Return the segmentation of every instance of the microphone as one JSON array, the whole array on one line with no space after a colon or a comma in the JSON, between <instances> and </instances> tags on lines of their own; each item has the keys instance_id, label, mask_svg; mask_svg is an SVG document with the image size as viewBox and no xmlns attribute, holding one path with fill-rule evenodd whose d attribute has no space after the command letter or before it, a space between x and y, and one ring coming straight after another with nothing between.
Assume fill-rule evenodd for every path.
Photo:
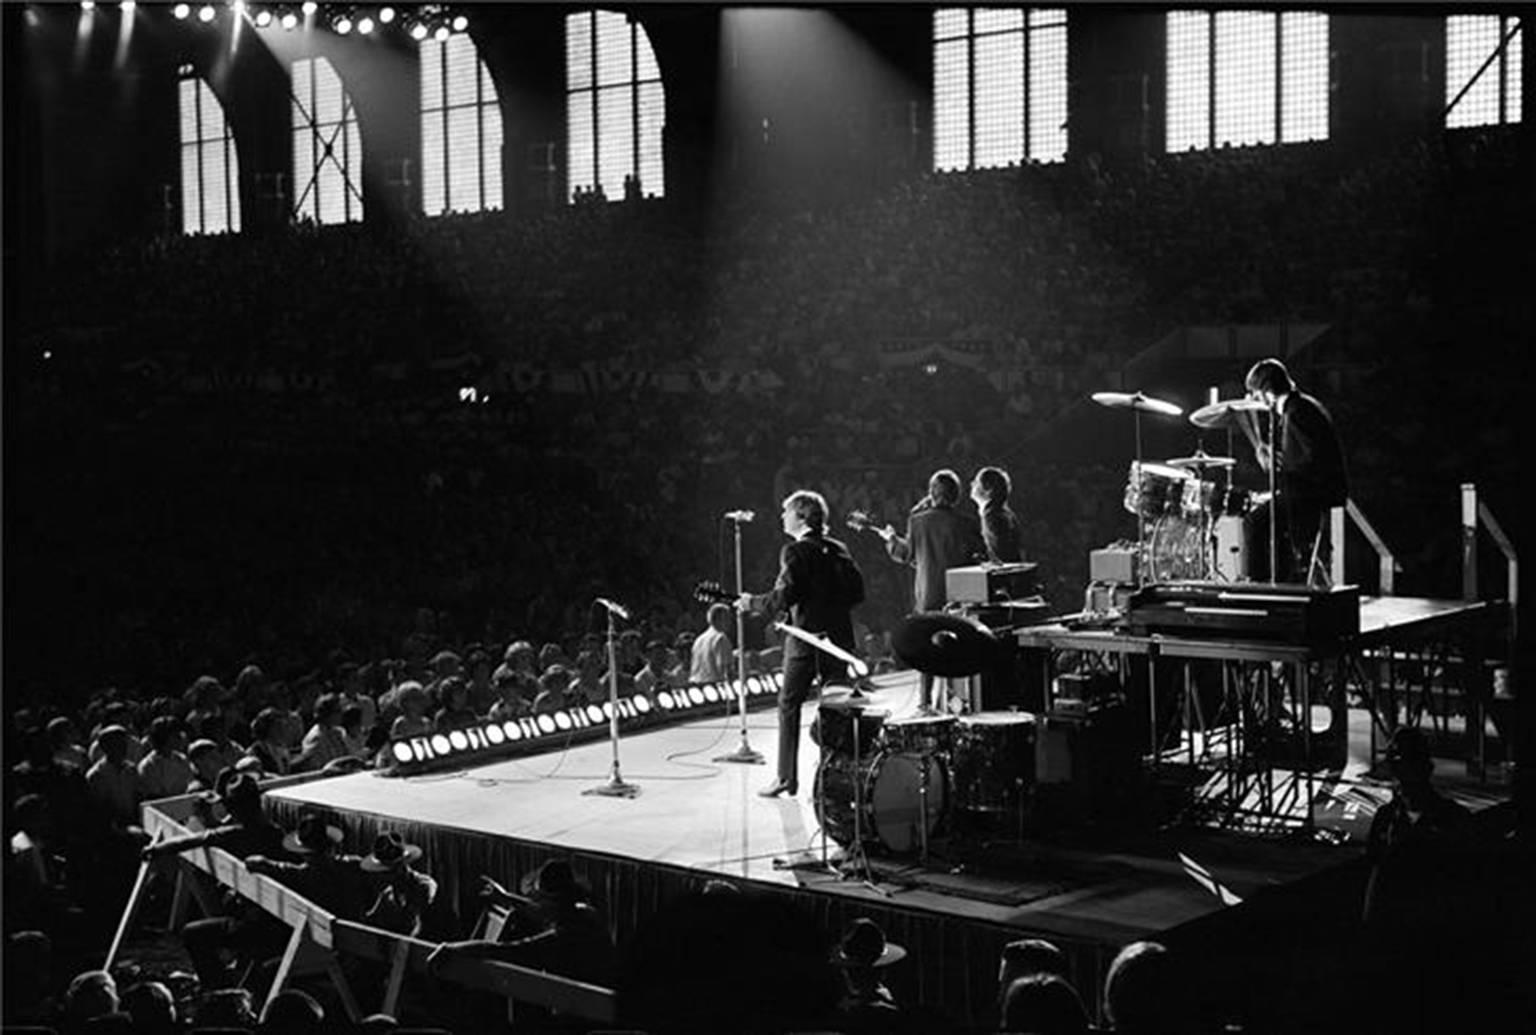
<instances>
[{"instance_id":1,"label":"microphone","mask_svg":"<svg viewBox=\"0 0 1536 1035\"><path fill-rule=\"evenodd\" d=\"M603 597L597 597L595 602L601 605L620 618L627 620L630 618L630 613L625 607L615 602Z\"/></svg>"},{"instance_id":2,"label":"microphone","mask_svg":"<svg viewBox=\"0 0 1536 1035\"><path fill-rule=\"evenodd\" d=\"M755 512L751 510L734 510L728 512L724 515L725 519L741 522L750 522L754 520L755 516Z\"/></svg>"}]
</instances>

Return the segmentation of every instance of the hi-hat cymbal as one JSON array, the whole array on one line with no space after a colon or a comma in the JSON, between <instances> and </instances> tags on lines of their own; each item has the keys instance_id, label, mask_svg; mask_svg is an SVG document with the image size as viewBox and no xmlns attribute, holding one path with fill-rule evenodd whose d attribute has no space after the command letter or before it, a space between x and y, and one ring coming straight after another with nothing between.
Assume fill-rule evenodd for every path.
<instances>
[{"instance_id":1,"label":"hi-hat cymbal","mask_svg":"<svg viewBox=\"0 0 1536 1035\"><path fill-rule=\"evenodd\" d=\"M1219 426L1226 422L1233 412L1252 411L1262 411L1268 409L1267 404L1261 400L1244 397L1220 401L1203 406L1190 414L1189 419L1195 425L1202 428L1209 428Z\"/></svg>"},{"instance_id":2,"label":"hi-hat cymbal","mask_svg":"<svg viewBox=\"0 0 1536 1035\"><path fill-rule=\"evenodd\" d=\"M1113 392L1096 392L1091 397L1095 402L1110 408L1125 408L1168 416L1180 416L1183 412L1180 407L1172 403L1146 396L1140 392L1133 393Z\"/></svg>"},{"instance_id":3,"label":"hi-hat cymbal","mask_svg":"<svg viewBox=\"0 0 1536 1035\"><path fill-rule=\"evenodd\" d=\"M1005 644L979 622L961 616L937 612L922 612L908 616L896 630L892 639L893 650L899 659L921 672L939 677L965 677L981 672L996 660Z\"/></svg>"},{"instance_id":4,"label":"hi-hat cymbal","mask_svg":"<svg viewBox=\"0 0 1536 1035\"><path fill-rule=\"evenodd\" d=\"M1166 461L1169 466L1182 469L1187 468L1202 470L1209 468L1225 469L1237 466L1237 459L1230 457L1214 456L1204 453L1203 449L1198 449L1193 456L1170 459Z\"/></svg>"}]
</instances>

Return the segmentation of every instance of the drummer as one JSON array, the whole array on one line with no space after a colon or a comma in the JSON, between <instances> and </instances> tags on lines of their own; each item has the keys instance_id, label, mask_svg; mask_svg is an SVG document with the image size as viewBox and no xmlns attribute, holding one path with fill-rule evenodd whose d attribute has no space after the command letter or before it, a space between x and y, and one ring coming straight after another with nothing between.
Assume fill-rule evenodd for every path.
<instances>
[{"instance_id":1,"label":"drummer","mask_svg":"<svg viewBox=\"0 0 1536 1035\"><path fill-rule=\"evenodd\" d=\"M1268 358L1258 361L1248 372L1244 383L1251 397L1264 402L1274 412L1278 453L1267 439L1268 421L1259 421L1259 434L1253 438L1256 460L1266 473L1274 466L1275 497L1254 508L1245 523L1250 573L1258 581L1269 581L1269 520L1276 514L1276 571L1274 581L1312 583L1316 572L1327 573L1332 556L1325 516L1330 508L1344 505L1348 497L1346 465L1331 415L1318 399L1299 390L1280 359Z\"/></svg>"}]
</instances>

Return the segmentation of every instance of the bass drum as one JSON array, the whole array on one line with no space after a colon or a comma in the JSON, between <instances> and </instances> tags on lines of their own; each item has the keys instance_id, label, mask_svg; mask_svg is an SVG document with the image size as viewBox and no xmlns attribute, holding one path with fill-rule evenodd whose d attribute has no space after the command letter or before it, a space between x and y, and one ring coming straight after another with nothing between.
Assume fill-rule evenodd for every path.
<instances>
[{"instance_id":1,"label":"bass drum","mask_svg":"<svg viewBox=\"0 0 1536 1035\"><path fill-rule=\"evenodd\" d=\"M854 844L856 820L865 846L878 845L894 854L914 852L920 847L919 829L923 820L922 785L923 766L927 766L926 811L926 830L930 838L947 811L949 784L948 773L937 758L901 753L884 752L855 769L851 756L828 755L817 770L816 803L818 820L827 834L844 847Z\"/></svg>"}]
</instances>

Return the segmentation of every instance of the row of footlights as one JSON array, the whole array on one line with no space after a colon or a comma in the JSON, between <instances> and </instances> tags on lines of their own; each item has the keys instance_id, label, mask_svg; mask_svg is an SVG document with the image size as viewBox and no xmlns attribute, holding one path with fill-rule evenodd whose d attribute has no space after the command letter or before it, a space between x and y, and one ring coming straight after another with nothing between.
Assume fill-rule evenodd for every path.
<instances>
[{"instance_id":1,"label":"row of footlights","mask_svg":"<svg viewBox=\"0 0 1536 1035\"><path fill-rule=\"evenodd\" d=\"M606 731L615 707L611 701L502 721L484 720L471 727L444 732L400 738L390 743L391 771L403 774L450 760L460 764L478 755L510 754L536 750L539 743L588 730ZM715 706L736 703L736 682L725 683L710 683L660 691L651 696L638 694L618 700L617 709L621 729L654 723ZM749 699L777 694L781 674L747 676L745 683Z\"/></svg>"}]
</instances>

